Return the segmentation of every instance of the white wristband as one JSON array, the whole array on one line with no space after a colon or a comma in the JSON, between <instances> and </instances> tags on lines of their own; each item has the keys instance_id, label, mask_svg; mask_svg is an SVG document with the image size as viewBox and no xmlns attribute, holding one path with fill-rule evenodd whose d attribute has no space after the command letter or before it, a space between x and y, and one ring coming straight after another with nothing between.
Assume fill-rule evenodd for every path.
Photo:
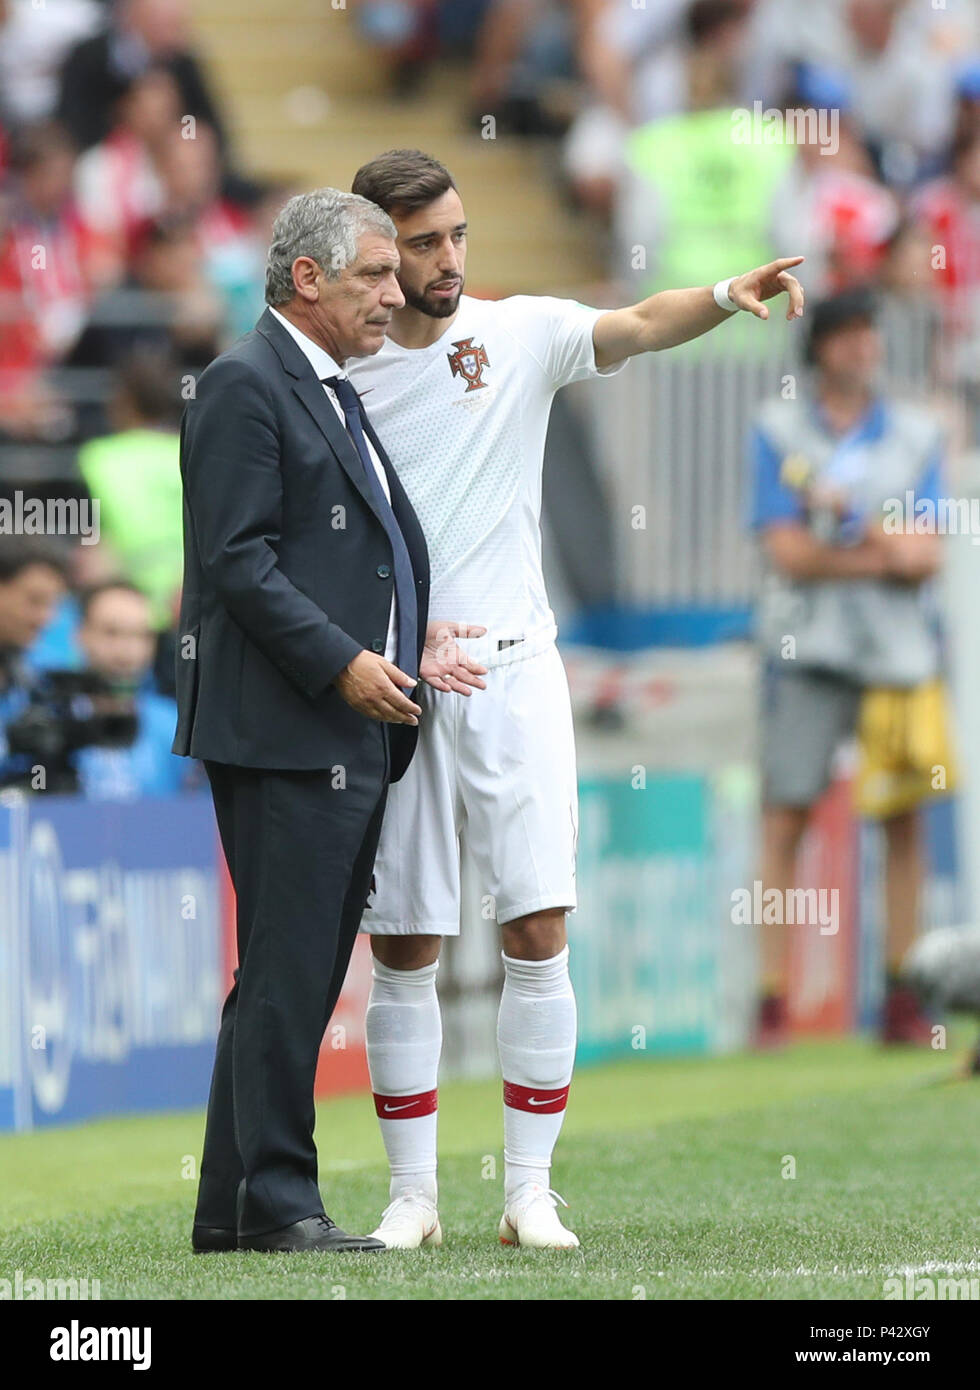
<instances>
[{"instance_id":1,"label":"white wristband","mask_svg":"<svg viewBox=\"0 0 980 1390\"><path fill-rule=\"evenodd\" d=\"M729 289L735 278L738 278L734 276L728 279L717 282L713 289L713 297L719 308L730 313L738 311L738 306L732 302L729 296Z\"/></svg>"}]
</instances>

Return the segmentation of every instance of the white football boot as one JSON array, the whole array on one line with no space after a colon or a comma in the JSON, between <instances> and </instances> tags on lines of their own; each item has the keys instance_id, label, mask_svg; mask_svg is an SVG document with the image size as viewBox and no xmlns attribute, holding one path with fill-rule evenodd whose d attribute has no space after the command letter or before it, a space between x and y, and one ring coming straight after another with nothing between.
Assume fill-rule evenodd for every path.
<instances>
[{"instance_id":1,"label":"white football boot","mask_svg":"<svg viewBox=\"0 0 980 1390\"><path fill-rule=\"evenodd\" d=\"M379 1226L372 1234L390 1249L413 1249L421 1247L439 1247L442 1243L442 1231L436 1206L421 1193L409 1192L394 1199L383 1212Z\"/></svg>"},{"instance_id":2,"label":"white football boot","mask_svg":"<svg viewBox=\"0 0 980 1390\"><path fill-rule=\"evenodd\" d=\"M557 1211L558 1202L567 1208L568 1204L555 1192L529 1180L520 1186L506 1205L497 1231L502 1244L544 1249L568 1249L580 1246L579 1238L562 1224Z\"/></svg>"}]
</instances>

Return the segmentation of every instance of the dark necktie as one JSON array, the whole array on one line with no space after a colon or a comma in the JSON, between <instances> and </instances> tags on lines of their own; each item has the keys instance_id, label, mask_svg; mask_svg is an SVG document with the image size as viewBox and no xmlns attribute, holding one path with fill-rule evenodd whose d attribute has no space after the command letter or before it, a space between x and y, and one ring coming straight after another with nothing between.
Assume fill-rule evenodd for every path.
<instances>
[{"instance_id":1,"label":"dark necktie","mask_svg":"<svg viewBox=\"0 0 980 1390\"><path fill-rule=\"evenodd\" d=\"M366 479L392 546L397 613L396 617L397 635L396 665L409 675L416 675L418 665L417 638L418 616L414 574L405 540L372 460L362 426L360 400L350 379L334 376L321 379L323 384L333 389L344 413L347 429L365 471Z\"/></svg>"}]
</instances>

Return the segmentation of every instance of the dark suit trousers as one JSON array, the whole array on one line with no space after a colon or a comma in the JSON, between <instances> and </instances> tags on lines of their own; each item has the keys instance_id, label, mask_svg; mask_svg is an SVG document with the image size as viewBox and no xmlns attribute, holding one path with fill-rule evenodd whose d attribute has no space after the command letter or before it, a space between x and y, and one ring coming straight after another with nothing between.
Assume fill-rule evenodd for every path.
<instances>
[{"instance_id":1,"label":"dark suit trousers","mask_svg":"<svg viewBox=\"0 0 980 1390\"><path fill-rule=\"evenodd\" d=\"M362 746L345 767L312 771L268 771L206 761L220 835L237 898L238 969L222 1013L210 1095L195 1222L256 1236L324 1212L318 1185L313 1088L320 1043L340 992L369 890L386 797L389 766L387 730L381 723L368 721Z\"/></svg>"}]
</instances>

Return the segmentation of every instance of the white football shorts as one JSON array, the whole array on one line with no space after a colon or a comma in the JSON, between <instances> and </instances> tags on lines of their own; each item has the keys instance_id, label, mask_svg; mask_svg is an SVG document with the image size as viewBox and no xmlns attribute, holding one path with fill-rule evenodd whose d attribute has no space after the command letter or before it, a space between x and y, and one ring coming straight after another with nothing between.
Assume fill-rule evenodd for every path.
<instances>
[{"instance_id":1,"label":"white football shorts","mask_svg":"<svg viewBox=\"0 0 980 1390\"><path fill-rule=\"evenodd\" d=\"M484 677L488 687L466 696L436 691L422 682L412 694L422 710L418 748L403 778L390 787L374 872L374 885L360 929L369 934L460 934L460 856L464 851L475 863L482 911L502 924L538 910L576 907L575 870L578 812L574 737L567 677L554 643L530 656L491 668Z\"/></svg>"}]
</instances>

